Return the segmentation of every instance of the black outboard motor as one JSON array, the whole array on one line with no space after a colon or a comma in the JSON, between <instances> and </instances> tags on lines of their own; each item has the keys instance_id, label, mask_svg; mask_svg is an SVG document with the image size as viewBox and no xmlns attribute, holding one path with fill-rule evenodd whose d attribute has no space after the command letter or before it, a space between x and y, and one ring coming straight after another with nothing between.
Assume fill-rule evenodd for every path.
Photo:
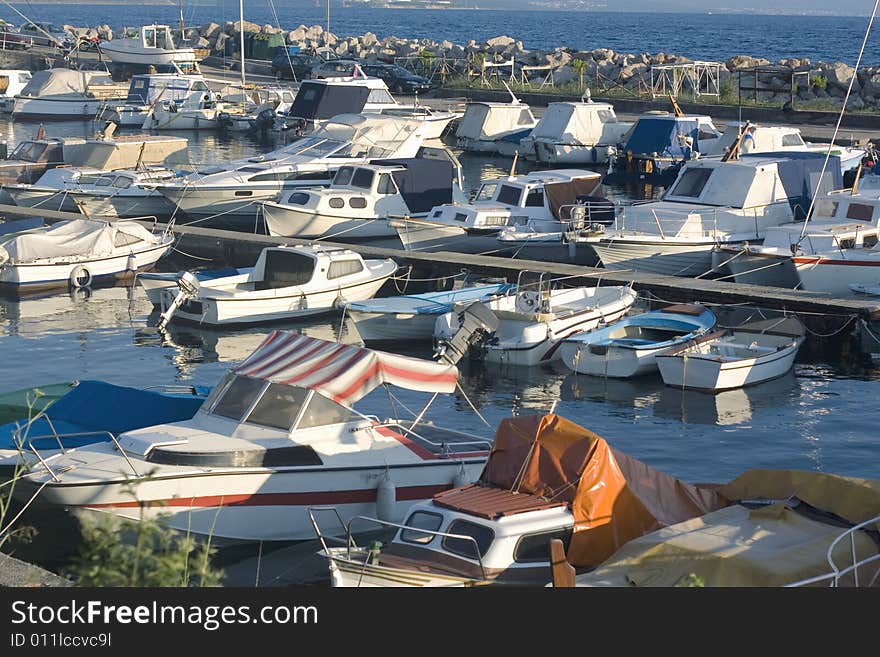
<instances>
[{"instance_id":1,"label":"black outboard motor","mask_svg":"<svg viewBox=\"0 0 880 657\"><path fill-rule=\"evenodd\" d=\"M254 120L253 129L263 136L266 136L269 130L271 130L274 126L276 116L274 109L267 107L258 113Z\"/></svg>"}]
</instances>

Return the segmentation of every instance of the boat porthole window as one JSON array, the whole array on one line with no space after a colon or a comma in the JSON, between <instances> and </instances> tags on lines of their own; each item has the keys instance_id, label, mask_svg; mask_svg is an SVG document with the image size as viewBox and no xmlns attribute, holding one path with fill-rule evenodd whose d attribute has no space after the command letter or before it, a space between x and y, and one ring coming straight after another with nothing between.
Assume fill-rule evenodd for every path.
<instances>
[{"instance_id":1,"label":"boat porthole window","mask_svg":"<svg viewBox=\"0 0 880 657\"><path fill-rule=\"evenodd\" d=\"M454 220L460 222L465 222L468 216L464 213L456 213L454 216Z\"/></svg>"},{"instance_id":2,"label":"boat porthole window","mask_svg":"<svg viewBox=\"0 0 880 657\"><path fill-rule=\"evenodd\" d=\"M349 207L356 209L364 209L367 205L366 199L362 197L353 197L349 199Z\"/></svg>"},{"instance_id":3,"label":"boat porthole window","mask_svg":"<svg viewBox=\"0 0 880 657\"><path fill-rule=\"evenodd\" d=\"M550 531L522 536L518 541L514 551L514 561L518 563L539 562L546 562L550 560L550 539L561 539L567 551L572 533L572 527Z\"/></svg>"},{"instance_id":4,"label":"boat porthole window","mask_svg":"<svg viewBox=\"0 0 880 657\"><path fill-rule=\"evenodd\" d=\"M345 204L343 199L339 197L334 197L329 200L329 205L331 208L338 209L343 208Z\"/></svg>"},{"instance_id":5,"label":"boat porthole window","mask_svg":"<svg viewBox=\"0 0 880 657\"><path fill-rule=\"evenodd\" d=\"M237 197L245 197L252 196L253 192L249 190L245 190L241 191L237 191L233 194Z\"/></svg>"},{"instance_id":6,"label":"boat porthole window","mask_svg":"<svg viewBox=\"0 0 880 657\"><path fill-rule=\"evenodd\" d=\"M409 517L404 524L408 527L414 529L401 529L400 534L400 539L405 542L427 545L433 541L435 534L422 532L416 530L426 530L429 532L437 532L443 523L443 516L437 513L421 511L415 511Z\"/></svg>"}]
</instances>

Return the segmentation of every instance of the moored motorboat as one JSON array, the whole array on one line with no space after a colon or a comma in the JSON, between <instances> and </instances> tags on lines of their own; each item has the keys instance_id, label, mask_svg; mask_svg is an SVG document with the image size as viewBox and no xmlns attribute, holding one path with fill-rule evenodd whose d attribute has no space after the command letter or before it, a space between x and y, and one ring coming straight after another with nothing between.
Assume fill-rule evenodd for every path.
<instances>
[{"instance_id":1,"label":"moored motorboat","mask_svg":"<svg viewBox=\"0 0 880 657\"><path fill-rule=\"evenodd\" d=\"M134 221L65 220L45 229L24 233L0 242L0 288L19 293L25 290L48 289L62 287L86 287L106 279L131 278L138 271L152 268L160 258L170 251L175 238L167 229L160 233L154 233Z\"/></svg>"},{"instance_id":2,"label":"moored motorboat","mask_svg":"<svg viewBox=\"0 0 880 657\"><path fill-rule=\"evenodd\" d=\"M511 156L520 149L520 141L529 134L538 122L528 105L521 102L511 92L512 102L469 102L455 132L457 146L466 151L494 153Z\"/></svg>"},{"instance_id":3,"label":"moored motorboat","mask_svg":"<svg viewBox=\"0 0 880 657\"><path fill-rule=\"evenodd\" d=\"M584 573L635 538L660 527L694 518L726 506L729 502L714 491L685 483L653 468L609 445L602 437L556 414L529 414L501 421L488 459L478 482L437 494L433 498L413 505L404 523L398 525L376 518L358 518L347 523L345 547L331 547L323 533L327 508L311 510L312 521L322 545L320 553L328 562L333 587L454 587L484 585L545 585L551 580L550 543L554 538L564 541L568 560ZM397 529L389 544L358 547L353 533L379 527Z\"/></svg>"},{"instance_id":4,"label":"moored motorboat","mask_svg":"<svg viewBox=\"0 0 880 657\"><path fill-rule=\"evenodd\" d=\"M794 315L751 322L706 334L671 352L655 356L664 383L678 388L714 392L758 384L784 375L791 370L798 350L805 339L805 326Z\"/></svg>"},{"instance_id":5,"label":"moored motorboat","mask_svg":"<svg viewBox=\"0 0 880 657\"><path fill-rule=\"evenodd\" d=\"M451 311L455 303L460 304L476 300L486 301L496 296L506 294L515 288L512 284L496 283L465 286L451 290L347 302L343 304L344 311L353 321L363 342L388 342L431 340L438 315Z\"/></svg>"},{"instance_id":6,"label":"moored motorboat","mask_svg":"<svg viewBox=\"0 0 880 657\"><path fill-rule=\"evenodd\" d=\"M657 310L627 316L610 325L588 332L576 334L564 340L560 348L561 358L569 368L578 373L610 378L628 378L658 371L655 357L685 345L707 332L715 325L716 317L712 311L698 304L676 304Z\"/></svg>"},{"instance_id":7,"label":"moored motorboat","mask_svg":"<svg viewBox=\"0 0 880 657\"><path fill-rule=\"evenodd\" d=\"M488 301L455 305L454 310L438 317L434 332L439 356L454 363L468 352L472 358L509 365L534 366L560 359L559 347L565 338L620 319L635 303L637 296L630 286L606 286L563 288L553 289L550 281L541 276L533 282L521 274L514 292Z\"/></svg>"},{"instance_id":8,"label":"moored motorboat","mask_svg":"<svg viewBox=\"0 0 880 657\"><path fill-rule=\"evenodd\" d=\"M125 86L115 82L108 72L98 71L76 70L64 68L53 68L35 72L30 80L13 101L12 116L17 120L81 119L86 120L93 120L105 103L123 102L127 90Z\"/></svg>"},{"instance_id":9,"label":"moored motorboat","mask_svg":"<svg viewBox=\"0 0 880 657\"><path fill-rule=\"evenodd\" d=\"M261 253L254 267L245 273L213 278L200 282L196 276L186 273L179 277L177 288L169 287L162 291L163 324L175 319L210 325L232 325L279 321L338 311L344 301L353 301L371 298L397 270L397 264L391 259L363 259L359 254L347 249L326 247L321 245L301 245L290 247L266 247Z\"/></svg>"},{"instance_id":10,"label":"moored motorboat","mask_svg":"<svg viewBox=\"0 0 880 657\"><path fill-rule=\"evenodd\" d=\"M31 497L39 488L39 498L86 515L107 513L130 519L159 518L176 530L217 540L296 540L313 538L307 507L322 504L336 504L344 521L366 513L397 522L413 502L476 479L486 459L490 440L435 426L423 419L427 406L415 420L388 419L382 422L351 407L380 385L389 385L425 393L452 393L459 384L455 366L330 342L293 333L275 331L243 362L233 368L217 386L192 419L125 432L111 442L76 447L32 465L29 473L18 482L15 495Z\"/></svg>"}]
</instances>

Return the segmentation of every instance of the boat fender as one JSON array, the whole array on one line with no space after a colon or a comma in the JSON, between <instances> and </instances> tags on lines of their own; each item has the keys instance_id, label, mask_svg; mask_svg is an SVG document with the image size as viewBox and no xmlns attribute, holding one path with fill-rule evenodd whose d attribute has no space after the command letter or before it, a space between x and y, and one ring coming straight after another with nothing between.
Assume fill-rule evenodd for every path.
<instances>
[{"instance_id":1,"label":"boat fender","mask_svg":"<svg viewBox=\"0 0 880 657\"><path fill-rule=\"evenodd\" d=\"M71 271L69 279L71 285L76 288L88 287L92 282L92 276L88 269L81 265L78 265Z\"/></svg>"},{"instance_id":2,"label":"boat fender","mask_svg":"<svg viewBox=\"0 0 880 657\"><path fill-rule=\"evenodd\" d=\"M459 488L469 484L471 481L466 472L463 463L461 463L458 471L452 480L452 488Z\"/></svg>"},{"instance_id":3,"label":"boat fender","mask_svg":"<svg viewBox=\"0 0 880 657\"><path fill-rule=\"evenodd\" d=\"M390 477L387 469L377 485L376 507L377 519L389 522L393 521L396 498L396 489Z\"/></svg>"}]
</instances>

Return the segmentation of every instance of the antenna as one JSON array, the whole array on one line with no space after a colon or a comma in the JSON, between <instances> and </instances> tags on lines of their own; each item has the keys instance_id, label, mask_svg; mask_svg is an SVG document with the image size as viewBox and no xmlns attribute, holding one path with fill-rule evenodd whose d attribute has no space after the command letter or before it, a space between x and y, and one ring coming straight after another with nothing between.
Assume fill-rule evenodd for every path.
<instances>
[{"instance_id":1,"label":"antenna","mask_svg":"<svg viewBox=\"0 0 880 657\"><path fill-rule=\"evenodd\" d=\"M502 81L502 83L510 95L511 97L511 103L514 104L520 104L520 100L517 98L508 85L506 81Z\"/></svg>"},{"instance_id":2,"label":"antenna","mask_svg":"<svg viewBox=\"0 0 880 657\"><path fill-rule=\"evenodd\" d=\"M511 177L515 175L515 170L518 158L518 151L517 149L514 153L513 159L509 175Z\"/></svg>"}]
</instances>

